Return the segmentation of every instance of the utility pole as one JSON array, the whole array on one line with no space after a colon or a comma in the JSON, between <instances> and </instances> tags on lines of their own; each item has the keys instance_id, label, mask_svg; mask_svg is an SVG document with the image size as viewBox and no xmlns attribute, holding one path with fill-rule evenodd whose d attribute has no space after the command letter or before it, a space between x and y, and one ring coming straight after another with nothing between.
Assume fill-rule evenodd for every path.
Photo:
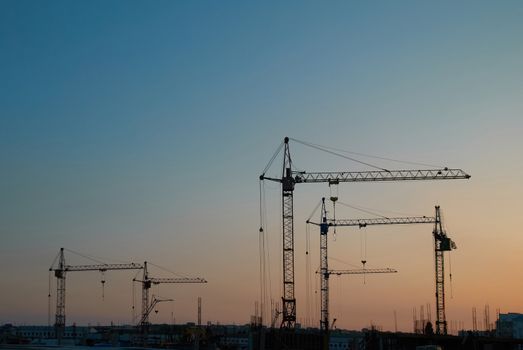
<instances>
[{"instance_id":1,"label":"utility pole","mask_svg":"<svg viewBox=\"0 0 523 350\"><path fill-rule=\"evenodd\" d=\"M260 181L267 180L281 183L282 205L283 278L282 315L281 328L294 329L296 322L296 305L294 275L294 212L293 199L295 184L310 183L320 183L337 184L341 182L375 182L435 180L467 179L471 177L460 169L448 169L450 168L423 170L390 170L381 168L375 171L369 171L321 172L309 172L293 170L288 136L284 140L260 177ZM265 175L274 160L283 147L283 164L281 178L272 178ZM298 140L292 140L307 146L322 150L318 147ZM328 153L336 154L329 150Z\"/></svg>"},{"instance_id":2,"label":"utility pole","mask_svg":"<svg viewBox=\"0 0 523 350\"><path fill-rule=\"evenodd\" d=\"M202 301L201 297L198 297L198 325L200 328L201 324L202 308Z\"/></svg>"}]
</instances>

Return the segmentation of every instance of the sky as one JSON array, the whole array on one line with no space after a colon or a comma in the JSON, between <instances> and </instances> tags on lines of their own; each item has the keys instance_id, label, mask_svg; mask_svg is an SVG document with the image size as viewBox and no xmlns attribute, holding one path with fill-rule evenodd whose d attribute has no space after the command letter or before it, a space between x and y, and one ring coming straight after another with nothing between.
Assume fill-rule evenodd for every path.
<instances>
[{"instance_id":1,"label":"sky","mask_svg":"<svg viewBox=\"0 0 523 350\"><path fill-rule=\"evenodd\" d=\"M490 305L490 312L523 312L522 288L523 240L519 219L523 204L523 138L523 4L519 1L372 1L283 1L246 2L236 1L51 1L0 1L0 287L0 323L47 324L49 280L54 315L55 282L47 273L60 246L110 262L148 261L180 274L208 279L206 285L162 285L154 293L175 301L162 304L151 322L195 322L197 314L197 296L203 297L203 321L246 324L259 297L259 176L284 136L350 151L415 162L460 168L472 175L471 180L339 185L340 201L377 210L432 216L435 205L441 205L448 234L459 247L450 257L453 284L447 283L447 319L472 327L471 308ZM339 230L329 243L333 269L361 264L361 241L367 236L367 266L397 268L398 274L377 276L331 278L331 307L339 328L359 329L374 324L393 330L396 310L399 330L412 329L412 308L431 303L434 318L434 260L430 226L413 226ZM131 323L134 272L107 272L103 299L99 273L69 273L67 277L67 324ZM329 194L328 185L297 185L295 196L297 320L305 325L320 323L314 300L306 300L306 220L321 197ZM279 301L281 280L280 185L266 183L267 233L272 300ZM305 170L369 170L365 166L290 142L295 166ZM311 265L314 271L319 264L317 231L310 229ZM390 169L420 167L370 158L361 159ZM66 252L67 263L83 264L85 259ZM340 207L337 216L356 217L362 214ZM171 277L170 271L150 269L156 277ZM282 165L279 157L269 172L277 175Z\"/></svg>"}]
</instances>

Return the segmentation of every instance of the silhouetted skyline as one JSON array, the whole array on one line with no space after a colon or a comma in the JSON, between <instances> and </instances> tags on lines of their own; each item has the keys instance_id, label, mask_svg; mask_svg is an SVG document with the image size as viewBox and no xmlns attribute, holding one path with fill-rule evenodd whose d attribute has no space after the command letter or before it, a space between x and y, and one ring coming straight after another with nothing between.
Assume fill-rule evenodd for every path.
<instances>
[{"instance_id":1,"label":"silhouetted skyline","mask_svg":"<svg viewBox=\"0 0 523 350\"><path fill-rule=\"evenodd\" d=\"M178 322L196 321L197 295L203 299L203 322L247 323L259 297L258 252L258 177L284 136L361 153L465 169L472 177L471 181L339 185L340 201L370 208L432 216L435 204L441 206L448 233L458 246L451 256L453 282L447 296L447 320L460 320L471 328L471 309L489 303L492 310L523 312L519 267L523 265L523 239L518 221L523 203L522 175L523 85L523 4L517 1L489 2L292 2L238 2L1 1L0 8L0 276L1 283L0 322L47 324L48 269L60 246L116 261L152 262L188 276L202 276L210 283L200 286L161 286L157 293L176 301L162 306L151 322L170 322L173 313ZM395 309L400 330L412 329L412 307L435 302L431 225L410 227L366 228L368 265L397 268L398 274L360 278L331 278L332 312L338 327L360 329L372 322L393 330ZM133 273L107 273L103 302L99 274L68 275L67 323L130 323ZM305 317L305 221L320 198L330 193L327 184L298 188L295 195L296 235L296 277L299 322ZM280 301L280 186L267 184L272 298ZM294 164L305 170L365 170L363 166L292 144ZM361 259L360 231L338 230L336 241L329 246L331 256L357 265ZM318 267L318 233L311 230L312 268ZM381 167L400 168L399 164L375 160ZM340 210L340 215L355 216L354 212Z\"/></svg>"}]
</instances>

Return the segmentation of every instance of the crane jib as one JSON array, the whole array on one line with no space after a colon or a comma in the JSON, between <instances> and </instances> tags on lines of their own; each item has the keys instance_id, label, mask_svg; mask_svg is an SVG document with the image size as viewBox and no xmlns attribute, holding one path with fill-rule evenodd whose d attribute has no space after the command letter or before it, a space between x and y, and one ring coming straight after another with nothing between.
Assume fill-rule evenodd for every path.
<instances>
[{"instance_id":1,"label":"crane jib","mask_svg":"<svg viewBox=\"0 0 523 350\"><path fill-rule=\"evenodd\" d=\"M128 264L110 264L88 265L68 265L64 266L63 271L97 271L120 270L136 270L143 269L143 265L132 263Z\"/></svg>"},{"instance_id":2,"label":"crane jib","mask_svg":"<svg viewBox=\"0 0 523 350\"><path fill-rule=\"evenodd\" d=\"M462 179L468 179L471 177L461 169L447 169L413 170L374 171L348 172L293 172L293 176L295 183L318 183L322 182L329 183L334 181L339 182L393 181L416 180L439 180Z\"/></svg>"}]
</instances>

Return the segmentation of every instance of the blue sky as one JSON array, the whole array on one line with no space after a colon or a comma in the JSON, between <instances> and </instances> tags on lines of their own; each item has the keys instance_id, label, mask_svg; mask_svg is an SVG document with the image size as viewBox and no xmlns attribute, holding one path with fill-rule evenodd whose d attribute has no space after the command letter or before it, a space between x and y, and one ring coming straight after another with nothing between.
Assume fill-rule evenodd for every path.
<instances>
[{"instance_id":1,"label":"blue sky","mask_svg":"<svg viewBox=\"0 0 523 350\"><path fill-rule=\"evenodd\" d=\"M2 282L7 294L16 299L18 285L28 290L16 303L0 302L1 322L46 322L46 269L60 246L118 259L153 260L180 272L204 276L215 283L192 291L208 293L210 318L244 323L256 297L258 175L284 136L371 154L464 168L474 176L469 184L386 187L396 200L387 200L382 187L359 187L346 195L363 204L404 207L427 212L438 200L454 210L449 216L462 231L484 231L485 245L474 248L478 256L488 245L489 229L475 216L498 215L509 223L504 230L510 238L518 231L514 217L521 208L521 139L523 102L523 5L519 1L349 2L192 2L86 1L69 2L3 1L0 5L0 190L1 279L14 278L13 283ZM361 169L357 166L296 147L296 163L307 170ZM321 187L302 194L298 215L306 217L326 188ZM119 305L106 314L102 310L86 319L78 309L78 322L116 317L124 323L128 305ZM219 309L224 301L215 295L238 302L235 312ZM341 325L359 327L368 320L358 319ZM273 255L278 256L278 233L274 231ZM181 317L190 320L191 311L180 306ZM481 300L504 300L494 292ZM234 292L224 292L231 283L241 286ZM25 298L35 298L34 304L24 305ZM14 264L16 277L5 267ZM411 319L405 311L405 327Z\"/></svg>"}]
</instances>

